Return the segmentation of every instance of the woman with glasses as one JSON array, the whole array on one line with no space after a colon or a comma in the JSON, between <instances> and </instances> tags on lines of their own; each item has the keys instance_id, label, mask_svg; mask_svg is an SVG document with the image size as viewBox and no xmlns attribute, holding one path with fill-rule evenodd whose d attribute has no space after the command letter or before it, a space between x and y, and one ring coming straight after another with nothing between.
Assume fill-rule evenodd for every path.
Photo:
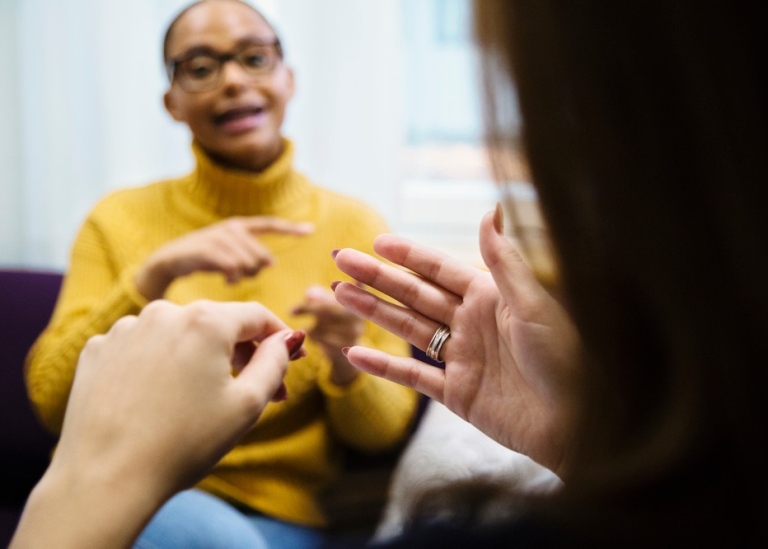
<instances>
[{"instance_id":1,"label":"woman with glasses","mask_svg":"<svg viewBox=\"0 0 768 549\"><path fill-rule=\"evenodd\" d=\"M190 127L196 168L187 176L111 193L92 210L77 236L63 289L50 325L30 353L27 372L29 395L45 426L60 431L78 357L89 337L107 332L120 317L136 314L149 303L163 298L181 304L204 298L220 301L258 301L293 327L307 331L307 357L297 361L287 374L285 402L269 405L258 423L197 487L172 499L151 522L138 544L149 547L257 547L266 540L270 547L315 547L328 520L317 498L341 471L345 446L369 453L392 448L406 435L418 401L414 391L353 369L342 353L342 348L361 342L401 356L410 350L402 340L347 313L334 299L329 287L338 274L329 252L339 245L369 249L374 236L387 229L379 216L366 205L316 186L293 168L293 145L280 134L285 112L294 92L293 72L284 64L281 44L272 26L251 5L235 0L208 0L190 5L170 24L162 47L170 84L163 101L172 118Z\"/></svg>"}]
</instances>

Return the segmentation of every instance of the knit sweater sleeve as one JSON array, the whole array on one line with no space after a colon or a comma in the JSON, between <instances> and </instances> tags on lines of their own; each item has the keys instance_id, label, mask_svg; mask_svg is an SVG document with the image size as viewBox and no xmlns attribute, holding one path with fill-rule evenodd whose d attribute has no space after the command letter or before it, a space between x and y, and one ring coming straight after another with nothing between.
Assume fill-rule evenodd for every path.
<instances>
[{"instance_id":1,"label":"knit sweater sleeve","mask_svg":"<svg viewBox=\"0 0 768 549\"><path fill-rule=\"evenodd\" d=\"M118 270L111 259L107 241L94 210L82 226L72 248L70 264L51 320L28 354L25 372L28 393L34 409L45 427L56 433L60 431L80 352L89 338L94 335L106 333L117 320L126 315L138 313L146 301L136 290L133 281L134 269Z\"/></svg>"},{"instance_id":2,"label":"knit sweater sleeve","mask_svg":"<svg viewBox=\"0 0 768 549\"><path fill-rule=\"evenodd\" d=\"M332 427L337 437L350 446L358 450L371 453L391 448L403 441L408 434L418 405L418 394L411 389L363 372L348 386L337 386L330 381L330 366L318 379L319 385L326 398L326 405ZM344 245L374 255L372 244L375 237L388 231L388 226L374 210L364 205L358 205L353 210L353 214L348 219L347 235L355 235ZM410 347L408 343L368 321L365 331L357 344L380 350L396 356L410 356Z\"/></svg>"}]
</instances>

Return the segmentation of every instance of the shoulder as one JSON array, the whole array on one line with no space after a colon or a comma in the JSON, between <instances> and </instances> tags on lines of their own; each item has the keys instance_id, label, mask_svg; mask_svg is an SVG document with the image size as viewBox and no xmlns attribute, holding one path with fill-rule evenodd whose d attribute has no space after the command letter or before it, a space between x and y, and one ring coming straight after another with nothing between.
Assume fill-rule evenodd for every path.
<instances>
[{"instance_id":1,"label":"shoulder","mask_svg":"<svg viewBox=\"0 0 768 549\"><path fill-rule=\"evenodd\" d=\"M123 213L151 215L164 209L164 198L181 179L176 178L157 181L147 184L131 187L126 187L110 191L97 202L90 212L89 218L94 219L119 215Z\"/></svg>"}]
</instances>

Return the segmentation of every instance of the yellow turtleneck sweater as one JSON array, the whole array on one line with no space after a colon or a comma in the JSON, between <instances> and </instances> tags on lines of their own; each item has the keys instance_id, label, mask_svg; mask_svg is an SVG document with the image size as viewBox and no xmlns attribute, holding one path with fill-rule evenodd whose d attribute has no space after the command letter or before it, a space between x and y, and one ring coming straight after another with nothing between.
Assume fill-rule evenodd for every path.
<instances>
[{"instance_id":1,"label":"yellow turtleneck sweater","mask_svg":"<svg viewBox=\"0 0 768 549\"><path fill-rule=\"evenodd\" d=\"M272 251L277 262L254 277L231 286L217 273L198 273L174 281L165 294L168 300L182 304L201 298L238 301L255 300L265 304L293 328L308 329L313 319L290 315L291 308L303 301L305 289L314 284L325 286L345 277L336 269L330 255L332 248L353 247L371 253L372 239L387 228L373 209L351 198L315 186L292 168L293 148L286 139L284 153L266 171L256 174L225 169L215 164L194 144L197 168L188 176L115 192L96 205L84 223L73 246L70 264L52 320L29 353L26 373L29 396L42 422L55 433L60 430L79 354L90 336L106 332L122 315L137 314L146 302L133 285L135 272L155 249L175 238L232 216L265 215L315 223L315 232L308 236L262 235L258 239ZM317 345L307 342L308 357L292 363L285 380L289 396L286 402L269 404L254 428L199 485L202 489L274 517L311 526L323 526L327 522L315 496L339 474L344 446L375 453L398 444L407 433L418 399L413 391L362 372L350 385L341 387L330 382L330 364ZM360 343L405 356L407 344L369 323Z\"/></svg>"}]
</instances>

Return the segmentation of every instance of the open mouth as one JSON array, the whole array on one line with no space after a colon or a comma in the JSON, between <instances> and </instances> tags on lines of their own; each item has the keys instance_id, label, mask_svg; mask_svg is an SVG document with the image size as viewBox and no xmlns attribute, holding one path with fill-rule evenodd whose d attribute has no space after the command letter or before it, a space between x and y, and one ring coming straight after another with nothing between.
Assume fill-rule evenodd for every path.
<instances>
[{"instance_id":1,"label":"open mouth","mask_svg":"<svg viewBox=\"0 0 768 549\"><path fill-rule=\"evenodd\" d=\"M228 110L220 114L214 116L213 120L214 124L228 133L233 134L237 134L249 131L261 126L266 118L266 109L262 106L247 106Z\"/></svg>"},{"instance_id":2,"label":"open mouth","mask_svg":"<svg viewBox=\"0 0 768 549\"><path fill-rule=\"evenodd\" d=\"M221 125L234 121L245 119L250 117L259 116L265 112L264 107L252 106L239 108L229 110L221 114L214 116L214 124Z\"/></svg>"}]
</instances>

